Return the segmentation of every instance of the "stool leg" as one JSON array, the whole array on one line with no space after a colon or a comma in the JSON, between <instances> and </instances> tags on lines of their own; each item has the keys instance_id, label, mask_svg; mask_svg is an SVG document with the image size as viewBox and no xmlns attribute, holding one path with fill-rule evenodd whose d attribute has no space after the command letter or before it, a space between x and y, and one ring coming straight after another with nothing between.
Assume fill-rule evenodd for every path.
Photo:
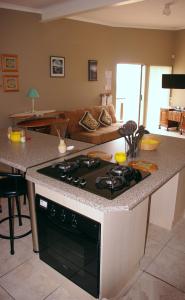
<instances>
[{"instance_id":1,"label":"stool leg","mask_svg":"<svg viewBox=\"0 0 185 300\"><path fill-rule=\"evenodd\" d=\"M2 209L1 198L0 201L0 213L2 213Z\"/></svg>"},{"instance_id":2,"label":"stool leg","mask_svg":"<svg viewBox=\"0 0 185 300\"><path fill-rule=\"evenodd\" d=\"M19 197L15 197L16 201L16 204L18 216L19 222L19 226L22 226L21 209L20 206Z\"/></svg>"},{"instance_id":3,"label":"stool leg","mask_svg":"<svg viewBox=\"0 0 185 300\"><path fill-rule=\"evenodd\" d=\"M12 213L12 205L11 200L13 199L9 198L8 197L8 202L9 218L9 224L10 240L10 249L11 249L10 253L12 256L15 252L14 251L14 227L13 220L14 222L13 217L14 217Z\"/></svg>"},{"instance_id":4,"label":"stool leg","mask_svg":"<svg viewBox=\"0 0 185 300\"><path fill-rule=\"evenodd\" d=\"M24 199L23 204L26 205L26 194L24 194Z\"/></svg>"}]
</instances>

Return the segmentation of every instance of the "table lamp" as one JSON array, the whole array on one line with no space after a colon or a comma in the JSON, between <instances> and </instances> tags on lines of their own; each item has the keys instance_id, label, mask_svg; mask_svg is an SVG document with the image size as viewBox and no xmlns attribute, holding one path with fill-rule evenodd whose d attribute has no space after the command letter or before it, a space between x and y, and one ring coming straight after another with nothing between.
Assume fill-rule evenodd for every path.
<instances>
[{"instance_id":1,"label":"table lamp","mask_svg":"<svg viewBox=\"0 0 185 300\"><path fill-rule=\"evenodd\" d=\"M32 100L32 113L35 112L35 104L34 101L35 103L35 98L39 98L39 94L37 90L34 88L30 88L27 93L27 97L31 98Z\"/></svg>"}]
</instances>

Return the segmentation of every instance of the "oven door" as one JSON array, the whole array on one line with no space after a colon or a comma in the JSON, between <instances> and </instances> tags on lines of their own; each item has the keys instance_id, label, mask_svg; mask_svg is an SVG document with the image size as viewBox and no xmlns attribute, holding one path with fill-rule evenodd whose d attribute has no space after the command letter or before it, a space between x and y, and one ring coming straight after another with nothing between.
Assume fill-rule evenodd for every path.
<instances>
[{"instance_id":1,"label":"oven door","mask_svg":"<svg viewBox=\"0 0 185 300\"><path fill-rule=\"evenodd\" d=\"M52 267L79 286L92 295L97 298L99 297L99 285L100 263L100 231L101 227L99 223L58 204L44 197L37 195L36 198L36 207L39 243L39 258Z\"/></svg>"}]
</instances>

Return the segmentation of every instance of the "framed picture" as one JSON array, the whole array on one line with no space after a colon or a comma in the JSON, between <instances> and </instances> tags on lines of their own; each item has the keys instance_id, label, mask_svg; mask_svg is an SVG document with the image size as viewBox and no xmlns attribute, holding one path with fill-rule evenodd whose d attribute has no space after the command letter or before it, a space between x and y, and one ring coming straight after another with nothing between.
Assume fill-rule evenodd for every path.
<instances>
[{"instance_id":1,"label":"framed picture","mask_svg":"<svg viewBox=\"0 0 185 300\"><path fill-rule=\"evenodd\" d=\"M65 59L64 57L52 56L50 58L50 76L53 77L64 77L65 75Z\"/></svg>"},{"instance_id":2,"label":"framed picture","mask_svg":"<svg viewBox=\"0 0 185 300\"><path fill-rule=\"evenodd\" d=\"M97 60L88 60L88 80L91 81L97 81Z\"/></svg>"},{"instance_id":3,"label":"framed picture","mask_svg":"<svg viewBox=\"0 0 185 300\"><path fill-rule=\"evenodd\" d=\"M19 79L18 75L4 75L3 78L3 87L5 92L10 92L19 91Z\"/></svg>"},{"instance_id":4,"label":"framed picture","mask_svg":"<svg viewBox=\"0 0 185 300\"><path fill-rule=\"evenodd\" d=\"M18 55L8 54L2 54L1 56L2 72L18 72Z\"/></svg>"}]
</instances>

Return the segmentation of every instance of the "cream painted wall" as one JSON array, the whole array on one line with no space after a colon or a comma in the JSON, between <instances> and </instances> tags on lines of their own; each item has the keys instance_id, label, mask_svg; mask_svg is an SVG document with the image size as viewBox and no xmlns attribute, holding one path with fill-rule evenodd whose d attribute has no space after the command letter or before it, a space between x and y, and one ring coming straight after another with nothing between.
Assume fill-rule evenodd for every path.
<instances>
[{"instance_id":1,"label":"cream painted wall","mask_svg":"<svg viewBox=\"0 0 185 300\"><path fill-rule=\"evenodd\" d=\"M8 115L17 112L26 111L31 109L31 103L25 95L29 87L34 87L38 89L40 97L36 104L36 109L51 109L55 108L60 110L92 105L100 103L100 95L104 90L105 80L104 75L106 70L113 70L113 82L112 91L115 100L115 80L116 64L122 62L141 63L149 65L171 65L171 54L174 53L173 45L174 33L170 31L132 29L115 28L64 19L47 23L41 23L39 15L8 10L0 9L0 34L1 38L0 49L0 53L18 54L19 58L19 66L20 88L20 92L4 92L2 88L0 90L0 101L1 105L0 116L0 128L9 125ZM50 55L64 56L66 63L66 73L65 78L50 78L49 67L49 59ZM87 63L88 59L98 59L98 81L94 82L87 81Z\"/></svg>"},{"instance_id":2,"label":"cream painted wall","mask_svg":"<svg viewBox=\"0 0 185 300\"><path fill-rule=\"evenodd\" d=\"M175 57L173 73L181 74L185 74L185 30L181 30L177 32L175 36ZM176 106L180 106L185 107L185 90L183 89L176 90L178 89L172 91L172 104Z\"/></svg>"}]
</instances>

